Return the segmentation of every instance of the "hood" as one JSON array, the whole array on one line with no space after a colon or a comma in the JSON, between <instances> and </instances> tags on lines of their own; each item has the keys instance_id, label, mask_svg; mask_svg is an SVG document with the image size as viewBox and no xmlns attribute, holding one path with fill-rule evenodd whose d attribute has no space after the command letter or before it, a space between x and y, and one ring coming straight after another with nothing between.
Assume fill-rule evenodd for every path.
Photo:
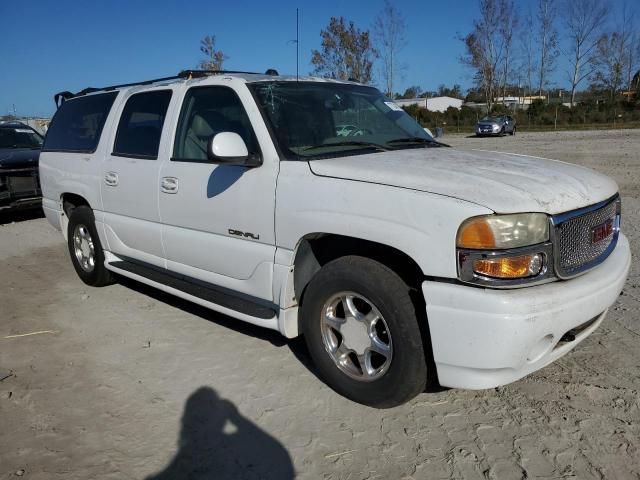
<instances>
[{"instance_id":1,"label":"hood","mask_svg":"<svg viewBox=\"0 0 640 480\"><path fill-rule=\"evenodd\" d=\"M616 194L618 190L617 184L611 179L590 169L559 161L513 154L477 150L463 151L450 148L425 148L400 150L339 158L314 160L309 162L312 172L317 175L388 185L449 196L482 205L497 213L542 212L553 215L584 207L607 199Z\"/></svg>"},{"instance_id":2,"label":"hood","mask_svg":"<svg viewBox=\"0 0 640 480\"><path fill-rule=\"evenodd\" d=\"M37 167L40 151L36 149L0 149L0 169L26 168L29 167Z\"/></svg>"}]
</instances>

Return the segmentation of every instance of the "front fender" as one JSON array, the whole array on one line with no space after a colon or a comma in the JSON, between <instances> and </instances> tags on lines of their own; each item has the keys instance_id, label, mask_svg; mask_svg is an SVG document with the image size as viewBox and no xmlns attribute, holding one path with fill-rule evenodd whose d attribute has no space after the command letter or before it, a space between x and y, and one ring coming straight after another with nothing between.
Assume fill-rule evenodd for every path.
<instances>
[{"instance_id":1,"label":"front fender","mask_svg":"<svg viewBox=\"0 0 640 480\"><path fill-rule=\"evenodd\" d=\"M493 213L489 209L469 202L440 195L378 184L318 176L312 174L306 162L282 162L278 183L276 207L276 240L278 246L293 251L301 239L313 233L324 233L342 235L371 241L392 247L406 254L413 259L427 276L455 278L457 274L455 251L455 238L459 225L468 217Z\"/></svg>"}]
</instances>

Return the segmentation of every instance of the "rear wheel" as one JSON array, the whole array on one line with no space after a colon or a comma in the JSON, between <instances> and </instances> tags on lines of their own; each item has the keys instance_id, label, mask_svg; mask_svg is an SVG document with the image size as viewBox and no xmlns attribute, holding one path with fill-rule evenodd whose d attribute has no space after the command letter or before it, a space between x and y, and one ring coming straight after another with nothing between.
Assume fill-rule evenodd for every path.
<instances>
[{"instance_id":1,"label":"rear wheel","mask_svg":"<svg viewBox=\"0 0 640 480\"><path fill-rule=\"evenodd\" d=\"M80 279L88 285L99 287L113 283L112 274L104 267L104 254L96 228L93 212L89 206L79 206L70 212L67 234L68 246L73 265Z\"/></svg>"},{"instance_id":2,"label":"rear wheel","mask_svg":"<svg viewBox=\"0 0 640 480\"><path fill-rule=\"evenodd\" d=\"M392 270L380 263L364 257L350 256L337 259L325 265L312 280L305 291L301 313L303 321L302 328L308 348L321 377L335 391L359 403L379 408L393 407L405 402L424 390L427 380L427 370L422 339L415 307L409 295L410 289Z\"/></svg>"}]
</instances>

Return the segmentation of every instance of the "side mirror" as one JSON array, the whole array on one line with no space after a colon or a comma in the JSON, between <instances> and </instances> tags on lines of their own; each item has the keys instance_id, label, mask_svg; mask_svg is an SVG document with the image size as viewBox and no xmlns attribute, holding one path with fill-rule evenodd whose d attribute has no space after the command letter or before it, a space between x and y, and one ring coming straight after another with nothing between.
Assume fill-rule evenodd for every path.
<instances>
[{"instance_id":1,"label":"side mirror","mask_svg":"<svg viewBox=\"0 0 640 480\"><path fill-rule=\"evenodd\" d=\"M259 158L249 154L247 147L241 136L234 132L221 132L212 137L209 142L207 151L209 159L212 163L217 163L229 165L256 166L260 165Z\"/></svg>"}]
</instances>

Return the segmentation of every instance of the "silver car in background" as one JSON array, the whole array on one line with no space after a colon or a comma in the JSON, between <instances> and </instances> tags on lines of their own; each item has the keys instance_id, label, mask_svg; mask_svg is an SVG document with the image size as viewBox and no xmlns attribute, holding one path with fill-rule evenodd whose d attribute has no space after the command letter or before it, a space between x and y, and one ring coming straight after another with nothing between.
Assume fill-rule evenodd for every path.
<instances>
[{"instance_id":1,"label":"silver car in background","mask_svg":"<svg viewBox=\"0 0 640 480\"><path fill-rule=\"evenodd\" d=\"M475 132L477 136L484 136L488 135L495 136L502 136L508 133L511 135L515 135L516 131L516 122L511 116L505 115L498 116L486 116L476 123Z\"/></svg>"}]
</instances>

